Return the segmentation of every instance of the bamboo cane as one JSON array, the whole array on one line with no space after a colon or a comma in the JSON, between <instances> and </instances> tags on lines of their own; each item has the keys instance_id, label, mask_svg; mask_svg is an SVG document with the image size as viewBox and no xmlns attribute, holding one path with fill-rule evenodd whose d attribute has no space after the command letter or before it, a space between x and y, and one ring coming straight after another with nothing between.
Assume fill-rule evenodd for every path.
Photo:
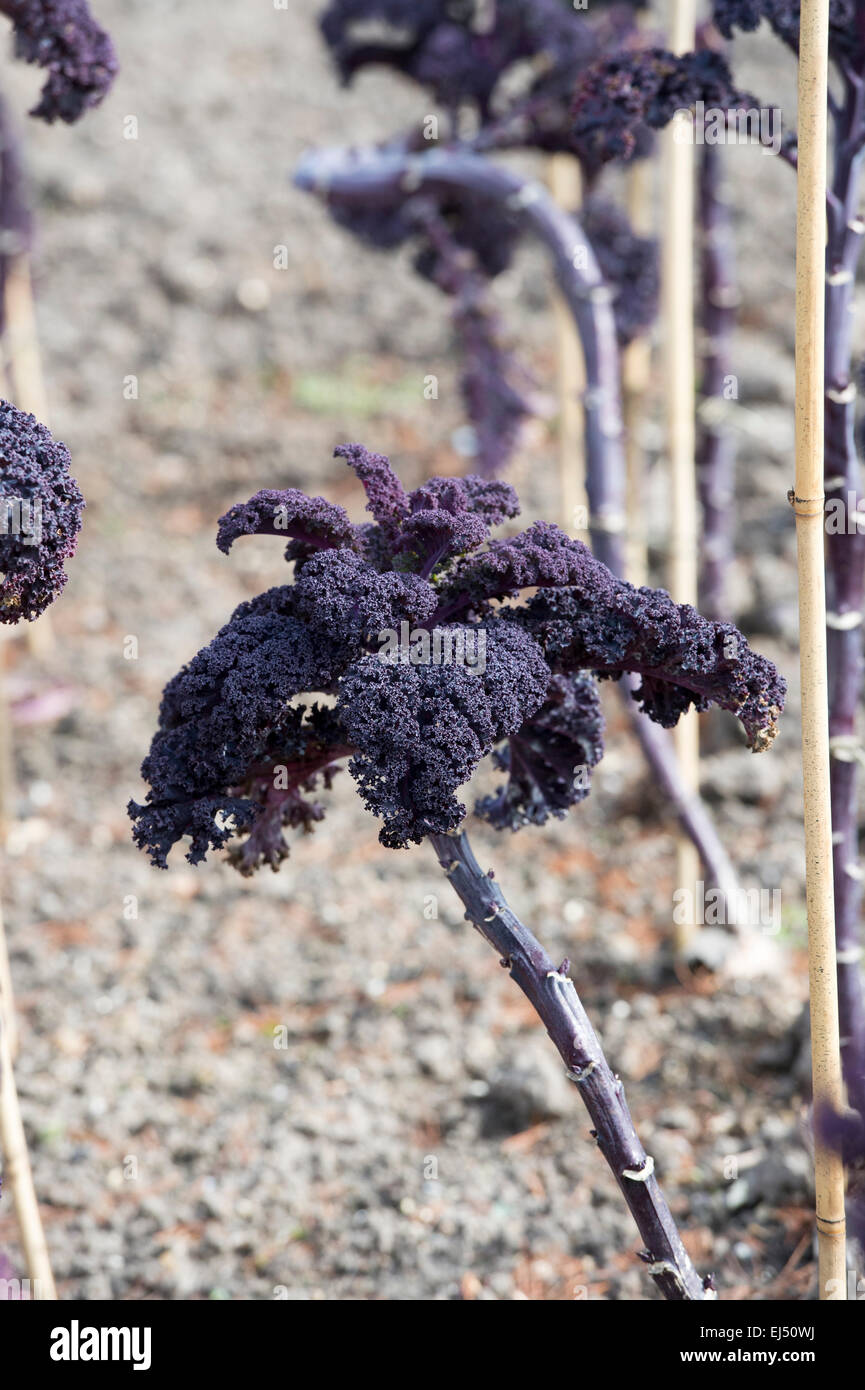
<instances>
[{"instance_id":1,"label":"bamboo cane","mask_svg":"<svg viewBox=\"0 0 865 1390\"><path fill-rule=\"evenodd\" d=\"M3 919L2 902L0 902L0 1002L0 1026L5 1025L7 1041L11 1058L14 1060L18 1052L18 1033L7 938Z\"/></svg>"},{"instance_id":2,"label":"bamboo cane","mask_svg":"<svg viewBox=\"0 0 865 1390\"><path fill-rule=\"evenodd\" d=\"M8 1015L7 1001L4 995L0 1000L0 1147L3 1157L3 1186L12 1196L16 1211L32 1294L35 1299L46 1301L56 1300L57 1296L43 1227L37 1201L9 1047L9 1037L5 1021Z\"/></svg>"},{"instance_id":3,"label":"bamboo cane","mask_svg":"<svg viewBox=\"0 0 865 1390\"><path fill-rule=\"evenodd\" d=\"M11 258L7 271L5 292L6 342L15 394L15 401L19 408L35 415L38 420L47 422L48 410L34 304L29 258L25 253Z\"/></svg>"},{"instance_id":4,"label":"bamboo cane","mask_svg":"<svg viewBox=\"0 0 865 1390\"><path fill-rule=\"evenodd\" d=\"M666 173L663 204L663 282L665 317L665 361L667 417L671 483L671 530L670 591L676 602L697 605L697 509L695 463L695 393L693 281L694 247L694 167L692 142L681 137L685 134L676 119L666 136ZM695 711L681 718L674 735L683 781L696 794L699 789L699 725ZM671 50L681 53L693 50L696 12L695 0L673 0L670 39ZM682 834L677 841L677 886L690 889L699 879L699 860L691 840ZM684 956L696 925L685 920L674 928L674 948L679 959Z\"/></svg>"},{"instance_id":5,"label":"bamboo cane","mask_svg":"<svg viewBox=\"0 0 865 1390\"><path fill-rule=\"evenodd\" d=\"M803 778L813 1090L815 1114L828 1106L839 1112L843 1102L835 947L825 615L823 437L824 321L829 0L802 0L798 89L798 164L796 280L796 453L795 486L791 499L795 511L798 555ZM820 1300L846 1299L844 1176L840 1155L827 1148L818 1130L815 1136L816 1214Z\"/></svg>"},{"instance_id":6,"label":"bamboo cane","mask_svg":"<svg viewBox=\"0 0 865 1390\"><path fill-rule=\"evenodd\" d=\"M569 534L587 541L588 510L585 477L584 443L582 425L581 397L585 387L585 369L582 348L571 311L560 291L556 289L553 294L556 354L558 406L558 453L562 528ZM582 193L581 171L577 160L564 154L550 156L548 170L548 182L551 194L560 207L571 212L580 205Z\"/></svg>"},{"instance_id":7,"label":"bamboo cane","mask_svg":"<svg viewBox=\"0 0 865 1390\"><path fill-rule=\"evenodd\" d=\"M8 704L6 698L5 671L6 639L0 635L0 858L4 854L5 840L13 799L13 770ZM0 901L0 1011L3 1015L10 1054L14 1060L18 1052L18 1034L8 948L2 912L2 901Z\"/></svg>"},{"instance_id":8,"label":"bamboo cane","mask_svg":"<svg viewBox=\"0 0 865 1390\"><path fill-rule=\"evenodd\" d=\"M651 340L648 332L639 335L624 349L622 360L627 486L626 577L637 586L648 583L648 543L645 487L645 452L641 436L641 428L645 415L645 398L649 387L651 370ZM649 235L651 228L651 165L649 160L637 160L629 167L627 181L627 201L629 218L633 232L640 236Z\"/></svg>"}]
</instances>

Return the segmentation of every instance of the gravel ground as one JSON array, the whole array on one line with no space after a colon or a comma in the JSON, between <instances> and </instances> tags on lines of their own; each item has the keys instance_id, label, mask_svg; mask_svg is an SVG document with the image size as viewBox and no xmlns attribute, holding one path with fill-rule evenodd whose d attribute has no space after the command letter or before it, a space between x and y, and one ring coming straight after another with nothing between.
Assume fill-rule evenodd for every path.
<instances>
[{"instance_id":1,"label":"gravel ground","mask_svg":"<svg viewBox=\"0 0 865 1390\"><path fill-rule=\"evenodd\" d=\"M226 560L213 547L215 517L260 486L309 486L362 513L359 491L330 457L334 444L355 437L393 455L406 481L461 467L452 443L459 420L446 315L439 297L409 272L359 249L288 183L288 170L308 145L376 138L418 114L416 93L383 74L340 92L317 42L314 2L230 4L98 1L124 67L107 106L73 129L25 128L41 231L34 265L53 428L69 445L88 504L83 539L48 641L7 643L11 693L62 692L62 717L15 728L16 800L6 846L4 899L23 1035L18 1080L61 1298L78 1299L652 1299L636 1256L637 1236L550 1043L491 952L470 929L428 849L384 851L345 774L337 778L326 822L279 873L245 883L221 862L157 874L131 846L126 815L165 680L214 633L236 603L282 577L278 544L250 539ZM796 690L774 751L752 760L728 723L710 725L704 789L746 880L781 890L782 926L762 975L738 968L678 981L667 960L675 866L672 828L613 704L608 751L590 800L567 822L504 842L480 828L475 845L553 954L566 955L696 1259L729 1299L813 1297L802 1005L805 988ZM755 150L735 150L744 304L738 350L741 497L736 605L757 643L795 677L793 533L785 497L791 470L792 175ZM525 251L500 290L540 382L553 380L547 281L539 254ZM532 426L512 475L533 517L555 507L555 442L549 424ZM742 76L788 94L791 73L767 42ZM23 113L39 79L7 63L6 90ZM3 1201L0 1247L21 1267L15 1224ZM422 401L423 376L440 375L439 401ZM661 475L653 481L652 516L665 513ZM274 246L287 246L287 270L273 269Z\"/></svg>"}]
</instances>

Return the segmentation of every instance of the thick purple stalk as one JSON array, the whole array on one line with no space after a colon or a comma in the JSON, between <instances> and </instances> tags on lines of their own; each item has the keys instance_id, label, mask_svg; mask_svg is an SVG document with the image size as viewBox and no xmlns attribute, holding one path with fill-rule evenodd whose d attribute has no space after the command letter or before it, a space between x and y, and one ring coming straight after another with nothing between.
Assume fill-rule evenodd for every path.
<instances>
[{"instance_id":1,"label":"thick purple stalk","mask_svg":"<svg viewBox=\"0 0 865 1390\"><path fill-rule=\"evenodd\" d=\"M334 149L306 154L295 171L295 184L345 211L392 207L400 198L426 191L438 196L465 193L500 204L511 219L518 218L543 243L551 258L558 286L572 314L581 341L585 363L586 387L583 397L586 480L590 518L589 530L594 554L615 573L623 576L626 479L619 358L611 293L602 278L594 253L576 217L559 207L540 183L523 177L474 152L446 147L411 154L403 145L364 151ZM657 781L664 788L686 833L694 840L711 884L728 893L735 888L735 873L701 800L684 786L670 736L650 722L636 707L630 695L639 678L625 678L620 685L631 722Z\"/></svg>"},{"instance_id":2,"label":"thick purple stalk","mask_svg":"<svg viewBox=\"0 0 865 1390\"><path fill-rule=\"evenodd\" d=\"M856 393L851 370L851 338L855 276L865 230L858 214L865 129L865 82L860 74L844 73L844 101L836 108L832 179L829 192L825 314L825 490L827 501L826 562L827 566L829 702L834 881L842 1053L850 1102L865 1114L865 1003L862 990L860 923L862 888L858 838L858 765L863 752L856 726L863 690L863 616L865 612L865 534L850 513L859 514L863 504L854 433Z\"/></svg>"},{"instance_id":3,"label":"thick purple stalk","mask_svg":"<svg viewBox=\"0 0 865 1390\"><path fill-rule=\"evenodd\" d=\"M641 1255L664 1298L674 1301L700 1301L717 1297L708 1279L704 1284L691 1262L654 1173L654 1162L646 1153L635 1130L620 1079L612 1072L568 973L568 961L558 969L528 928L511 911L497 882L480 869L464 833L428 837L446 875L466 908L466 916L498 953L502 963L533 1006L562 1057L569 1079L574 1083L592 1119L594 1137L623 1194L646 1248Z\"/></svg>"},{"instance_id":4,"label":"thick purple stalk","mask_svg":"<svg viewBox=\"0 0 865 1390\"><path fill-rule=\"evenodd\" d=\"M698 205L701 242L700 311L702 373L700 387L696 465L698 492L702 510L701 564L699 580L700 610L711 619L724 622L729 616L726 594L726 581L732 554L732 514L735 449L728 423L725 391L731 368L731 340L739 297L735 280L733 242L729 208L722 192L721 156L718 147L706 144L701 148L698 183Z\"/></svg>"}]
</instances>

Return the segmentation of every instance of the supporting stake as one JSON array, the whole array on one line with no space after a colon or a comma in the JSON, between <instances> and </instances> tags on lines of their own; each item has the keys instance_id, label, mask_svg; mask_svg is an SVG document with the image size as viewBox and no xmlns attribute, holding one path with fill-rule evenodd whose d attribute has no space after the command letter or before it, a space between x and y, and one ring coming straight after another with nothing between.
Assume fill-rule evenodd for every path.
<instances>
[{"instance_id":1,"label":"supporting stake","mask_svg":"<svg viewBox=\"0 0 865 1390\"><path fill-rule=\"evenodd\" d=\"M684 138L680 123L689 123L689 115L676 118L666 136L666 174L663 198L663 266L665 365L671 493L671 543L670 594L679 603L697 604L697 509L695 458L695 362L693 284L694 261L694 165L692 140ZM694 710L681 718L673 735L684 784L696 794L699 790L699 722ZM676 54L691 51L694 47L696 0L673 0L669 46ZM677 840L676 886L691 891L700 876L699 859L692 841L682 833ZM674 928L674 950L680 958L684 956L696 926L686 921Z\"/></svg>"},{"instance_id":2,"label":"supporting stake","mask_svg":"<svg viewBox=\"0 0 865 1390\"><path fill-rule=\"evenodd\" d=\"M19 1043L8 944L2 912L2 903L0 903L0 1018L5 1029L10 1056L13 1061L17 1056Z\"/></svg>"},{"instance_id":3,"label":"supporting stake","mask_svg":"<svg viewBox=\"0 0 865 1390\"><path fill-rule=\"evenodd\" d=\"M14 787L11 739L11 728L5 682L6 636L0 633L0 862L4 856L9 819L13 813ZM7 939L3 920L2 905L0 901L0 1016L4 1022L10 1055L14 1061L18 1051L18 1034Z\"/></svg>"},{"instance_id":4,"label":"supporting stake","mask_svg":"<svg viewBox=\"0 0 865 1390\"><path fill-rule=\"evenodd\" d=\"M5 290L5 338L16 404L18 408L33 414L41 422L47 422L48 412L34 304L29 257L25 253L10 259L7 271Z\"/></svg>"},{"instance_id":5,"label":"supporting stake","mask_svg":"<svg viewBox=\"0 0 865 1390\"><path fill-rule=\"evenodd\" d=\"M829 0L802 0L798 89L798 164L796 262L796 472L792 501L796 516L798 560L803 777L813 1090L815 1115L828 1106L839 1112L843 1105L835 944L825 613L823 441L824 312ZM816 1126L815 1139L816 1220L818 1237L819 1299L837 1301L846 1299L844 1175L841 1157L827 1147Z\"/></svg>"},{"instance_id":6,"label":"supporting stake","mask_svg":"<svg viewBox=\"0 0 865 1390\"><path fill-rule=\"evenodd\" d=\"M57 1296L43 1227L36 1196L10 1051L8 1030L5 1022L9 1012L9 1002L4 994L0 999L0 1149L3 1159L3 1190L12 1196L19 1224L22 1245L33 1299L55 1301Z\"/></svg>"}]
</instances>

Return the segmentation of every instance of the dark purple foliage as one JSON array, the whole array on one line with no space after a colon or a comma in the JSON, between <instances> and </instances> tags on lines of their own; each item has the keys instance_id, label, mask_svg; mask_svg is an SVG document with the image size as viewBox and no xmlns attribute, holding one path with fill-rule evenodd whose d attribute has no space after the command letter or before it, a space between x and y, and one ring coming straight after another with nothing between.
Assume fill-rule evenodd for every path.
<instances>
[{"instance_id":1,"label":"dark purple foliage","mask_svg":"<svg viewBox=\"0 0 865 1390\"><path fill-rule=\"evenodd\" d=\"M374 523L351 528L341 510L294 492L257 495L253 503L231 509L219 528L224 549L238 534L271 529L262 497L291 500L289 511L308 537L310 517L324 521L316 550L303 540L292 585L279 586L240 606L216 637L169 683L162 700L160 726L141 771L151 786L146 805L130 804L136 842L162 867L173 844L189 835L191 863L240 836L229 857L243 873L265 862L276 868L286 853L284 828L311 829L323 810L309 795L320 780L327 787L339 761L346 757L366 806L383 821L381 841L393 848L456 828L466 811L455 795L490 751L510 776L500 794L481 803L480 813L502 828L560 815L587 792L585 774L601 755L602 723L590 671L606 677L630 670L642 674L641 700L650 716L669 726L685 708L716 703L738 714L755 748L770 741L785 691L772 664L753 653L733 627L708 622L661 591L637 590L615 577L581 544L545 522L502 542L489 540L490 528L518 514L517 497L508 485L479 478L435 478L407 494L384 457L350 444L338 450L363 482ZM542 590L524 604L503 603L528 586ZM381 641L387 631L400 638L388 655ZM312 692L328 698L327 705L308 701Z\"/></svg>"},{"instance_id":2,"label":"dark purple foliage","mask_svg":"<svg viewBox=\"0 0 865 1390\"><path fill-rule=\"evenodd\" d=\"M355 531L343 509L320 498L311 498L296 489L279 490L265 489L254 495L248 502L235 505L218 521L217 546L226 555L239 537L253 534L284 535L289 539L287 558L294 558L293 541L312 549L352 543Z\"/></svg>"},{"instance_id":3,"label":"dark purple foliage","mask_svg":"<svg viewBox=\"0 0 865 1390\"><path fill-rule=\"evenodd\" d=\"M503 215L501 205L480 196L444 198L437 201L435 211L442 227L452 245L437 244L435 238L423 237L429 223L422 206L413 220L415 229L422 239L414 260L417 272L449 293L456 293L449 282L456 269L452 252L459 249L470 252L472 259L466 263L478 268L488 280L494 278L510 267L520 233L517 219Z\"/></svg>"},{"instance_id":4,"label":"dark purple foliage","mask_svg":"<svg viewBox=\"0 0 865 1390\"><path fill-rule=\"evenodd\" d=\"M617 678L629 671L642 677L634 696L646 714L664 727L673 727L691 706L701 712L714 705L736 714L752 747L757 751L771 744L786 694L785 682L769 660L753 652L733 624L708 621L689 605L676 605L665 591L632 587L604 570L572 565L569 587L546 589L529 600L523 611L524 620L540 642L553 671L589 667L597 676Z\"/></svg>"},{"instance_id":5,"label":"dark purple foliage","mask_svg":"<svg viewBox=\"0 0 865 1390\"><path fill-rule=\"evenodd\" d=\"M660 291L660 277L657 240L639 236L634 233L626 216L614 203L598 195L592 195L585 200L580 210L580 220L597 259L602 276L613 292L613 306L619 343L623 347L648 330L656 318Z\"/></svg>"},{"instance_id":6,"label":"dark purple foliage","mask_svg":"<svg viewBox=\"0 0 865 1390\"><path fill-rule=\"evenodd\" d=\"M466 296L454 312L454 323L460 348L461 365L459 383L467 414L474 431L474 461L483 476L493 476L512 455L524 421L533 414L528 392L531 382L505 337L501 318L481 289L476 296Z\"/></svg>"},{"instance_id":7,"label":"dark purple foliage","mask_svg":"<svg viewBox=\"0 0 865 1390\"><path fill-rule=\"evenodd\" d=\"M530 78L522 103L526 120L538 122L537 139L561 140L562 123L552 117L548 107L566 103L574 71L598 53L592 25L559 0L499 0L489 4L468 0L332 0L321 20L322 32L344 81L350 81L359 70L372 64L391 66L428 89L436 101L451 112L464 103L473 106L484 120L490 116L501 78L520 62L530 69ZM617 15L630 12L627 6L617 8Z\"/></svg>"},{"instance_id":8,"label":"dark purple foliage","mask_svg":"<svg viewBox=\"0 0 865 1390\"><path fill-rule=\"evenodd\" d=\"M70 457L65 445L54 440L48 429L31 416L0 400L0 571L4 572L0 588L0 622L9 624L37 618L60 593L67 581L63 562L75 553L84 500L76 483L69 473Z\"/></svg>"},{"instance_id":9,"label":"dark purple foliage","mask_svg":"<svg viewBox=\"0 0 865 1390\"><path fill-rule=\"evenodd\" d=\"M551 676L544 704L509 738L504 748L493 750L493 763L509 777L496 794L484 798L475 805L475 813L499 829L517 829L526 824L543 825L551 815L561 819L569 809L590 794L590 771L603 756L604 723L596 685L587 673Z\"/></svg>"},{"instance_id":10,"label":"dark purple foliage","mask_svg":"<svg viewBox=\"0 0 865 1390\"><path fill-rule=\"evenodd\" d=\"M737 714L754 749L771 743L785 696L785 684L770 661L752 652L742 635L730 624L709 622L688 605L676 605L664 590L637 588L616 577L583 546L549 523L539 522L510 540L493 541L487 551L458 565L442 585L440 610L452 616L464 611L487 611L490 600L502 600L530 586L542 589L519 608L496 611L526 626L540 643L554 672L589 668L601 676L617 677L629 671L643 677L635 697L654 721L671 728L691 705L701 711L714 704Z\"/></svg>"},{"instance_id":11,"label":"dark purple foliage","mask_svg":"<svg viewBox=\"0 0 865 1390\"><path fill-rule=\"evenodd\" d=\"M335 449L335 456L345 459L362 484L367 496L367 508L391 544L398 535L403 522L409 514L411 504L409 498L385 456L373 453L358 444L346 444Z\"/></svg>"},{"instance_id":12,"label":"dark purple foliage","mask_svg":"<svg viewBox=\"0 0 865 1390\"><path fill-rule=\"evenodd\" d=\"M727 64L721 55L709 49L679 56L660 48L648 48L598 60L578 80L573 110L574 138L589 161L600 164L631 156L644 126L659 130L667 124L678 110L691 108L699 98L709 106L725 109L741 104L743 96L735 87Z\"/></svg>"},{"instance_id":13,"label":"dark purple foliage","mask_svg":"<svg viewBox=\"0 0 865 1390\"><path fill-rule=\"evenodd\" d=\"M98 105L110 89L118 68L116 54L110 38L94 19L85 0L0 0L0 9L13 21L16 56L47 69L48 75L37 106L29 113L51 123L58 118L72 124L89 108Z\"/></svg>"},{"instance_id":14,"label":"dark purple foliage","mask_svg":"<svg viewBox=\"0 0 865 1390\"><path fill-rule=\"evenodd\" d=\"M367 808L384 821L380 842L394 848L421 841L427 834L455 829L465 816L465 808L454 794L498 741L516 732L544 701L551 674L533 637L514 625L493 619L473 629L484 634L486 645L486 670L478 674L461 665L388 665L372 654L353 664L341 683L338 711L349 742L359 750L349 765Z\"/></svg>"}]
</instances>

